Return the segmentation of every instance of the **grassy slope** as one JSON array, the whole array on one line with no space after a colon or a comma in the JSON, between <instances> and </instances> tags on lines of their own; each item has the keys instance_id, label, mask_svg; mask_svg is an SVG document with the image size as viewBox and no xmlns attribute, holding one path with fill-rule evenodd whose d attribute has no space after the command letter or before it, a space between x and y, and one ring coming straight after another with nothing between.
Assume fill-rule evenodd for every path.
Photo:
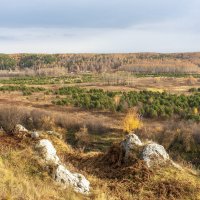
<instances>
[{"instance_id":1,"label":"grassy slope","mask_svg":"<svg viewBox=\"0 0 200 200\"><path fill-rule=\"evenodd\" d=\"M92 194L86 198L75 193L70 189L63 189L57 186L48 174L44 170L40 160L37 154L34 150L34 142L30 137L19 135L14 137L10 137L2 134L0 137L0 144L1 148L0 153L0 199L68 199L76 199L115 200L119 199L123 200L136 199L192 199L196 200L200 198L200 184L199 177L193 174L187 169L179 171L170 167L162 168L158 169L154 172L146 168L140 160L131 166L124 166L116 167L111 165L103 159L102 153L80 153L68 147L62 140L52 136L50 137L58 152L63 161L70 170L82 173L90 180L92 188ZM48 136L44 135L45 139Z\"/></svg>"}]
</instances>

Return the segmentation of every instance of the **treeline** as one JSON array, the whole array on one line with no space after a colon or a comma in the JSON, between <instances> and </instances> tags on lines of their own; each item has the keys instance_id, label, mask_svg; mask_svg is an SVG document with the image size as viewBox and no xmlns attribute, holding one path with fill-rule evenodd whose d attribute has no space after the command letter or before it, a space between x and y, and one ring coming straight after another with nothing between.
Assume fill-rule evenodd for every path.
<instances>
[{"instance_id":1,"label":"treeline","mask_svg":"<svg viewBox=\"0 0 200 200\"><path fill-rule=\"evenodd\" d=\"M136 72L140 72L161 73L165 72L176 73L190 73L198 71L198 66L200 66L200 54L160 54L140 53L138 54L18 54L10 55L0 54L0 70L30 70L39 71L40 73L44 73L43 69L48 70L53 68L57 68L65 69L64 73L65 72L102 72L120 70L124 70Z\"/></svg>"},{"instance_id":2,"label":"treeline","mask_svg":"<svg viewBox=\"0 0 200 200\"><path fill-rule=\"evenodd\" d=\"M116 112L124 112L133 107L138 107L140 112L144 117L151 118L156 118L163 119L170 118L176 116L186 119L193 119L200 122L200 94L198 93L188 96L184 95L180 95L170 94L165 92L161 93L160 92L142 91L138 92L134 91L126 92L121 92L105 91L101 89L93 89L87 90L82 88L74 87L65 87L58 89L54 94L58 96L53 102L53 104L60 105L68 105L80 107L87 109L105 109ZM59 96L66 96L63 98Z\"/></svg>"},{"instance_id":3,"label":"treeline","mask_svg":"<svg viewBox=\"0 0 200 200\"><path fill-rule=\"evenodd\" d=\"M200 68L195 64L189 61L187 62L183 60L176 61L171 59L149 60L146 59L142 60L141 60L136 63L134 63L127 65L121 67L121 70L130 72L143 73L150 73L154 74L161 73L172 73L176 74L183 73L194 73L199 72L199 70Z\"/></svg>"}]
</instances>

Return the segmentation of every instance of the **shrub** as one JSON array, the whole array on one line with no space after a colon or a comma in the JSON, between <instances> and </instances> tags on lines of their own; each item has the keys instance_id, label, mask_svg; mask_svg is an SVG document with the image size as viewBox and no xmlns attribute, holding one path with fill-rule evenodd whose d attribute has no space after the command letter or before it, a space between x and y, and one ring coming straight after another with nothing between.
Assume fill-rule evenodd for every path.
<instances>
[{"instance_id":1,"label":"shrub","mask_svg":"<svg viewBox=\"0 0 200 200\"><path fill-rule=\"evenodd\" d=\"M41 128L44 130L54 130L56 127L55 121L53 117L48 115L49 116L45 116L41 118L42 126Z\"/></svg>"},{"instance_id":2,"label":"shrub","mask_svg":"<svg viewBox=\"0 0 200 200\"><path fill-rule=\"evenodd\" d=\"M0 108L0 127L2 127L4 131L8 134L15 134L15 128L17 124L21 123L22 119L24 116L24 114L22 110L18 107L13 106L10 106L6 107Z\"/></svg>"},{"instance_id":3,"label":"shrub","mask_svg":"<svg viewBox=\"0 0 200 200\"><path fill-rule=\"evenodd\" d=\"M89 146L91 138L90 137L89 132L88 134L88 129L84 126L83 128L79 128L81 129L76 133L75 134L75 138L77 147L81 149L83 152L87 146Z\"/></svg>"},{"instance_id":4,"label":"shrub","mask_svg":"<svg viewBox=\"0 0 200 200\"><path fill-rule=\"evenodd\" d=\"M124 132L130 133L132 131L138 129L142 127L142 123L139 118L137 114L135 114L137 113L133 111L129 111L127 115L125 117L123 121L123 128Z\"/></svg>"},{"instance_id":5,"label":"shrub","mask_svg":"<svg viewBox=\"0 0 200 200\"><path fill-rule=\"evenodd\" d=\"M30 112L26 111L26 114L24 118L23 123L26 124L26 127L31 130L32 129L41 129L43 125L43 120L41 119L43 119L47 116L49 116L49 113L45 111L42 111L35 109L31 111Z\"/></svg>"}]
</instances>

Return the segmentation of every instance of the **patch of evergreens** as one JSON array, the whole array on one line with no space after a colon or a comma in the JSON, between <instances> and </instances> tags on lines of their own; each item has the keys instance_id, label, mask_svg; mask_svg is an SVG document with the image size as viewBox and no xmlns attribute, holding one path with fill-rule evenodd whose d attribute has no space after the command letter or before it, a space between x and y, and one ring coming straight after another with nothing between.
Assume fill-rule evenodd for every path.
<instances>
[{"instance_id":1,"label":"patch of evergreens","mask_svg":"<svg viewBox=\"0 0 200 200\"><path fill-rule=\"evenodd\" d=\"M89 74L83 74L81 75L76 75L57 77L45 77L41 76L35 77L18 77L7 79L1 79L0 82L2 84L17 84L21 85L25 84L32 85L38 85L55 84L64 84L75 83L90 82L93 80L93 76Z\"/></svg>"},{"instance_id":2,"label":"patch of evergreens","mask_svg":"<svg viewBox=\"0 0 200 200\"><path fill-rule=\"evenodd\" d=\"M199 112L200 104L200 94L197 93L189 96L183 95L170 94L165 92L161 93L160 92L142 91L138 92L134 91L126 92L121 92L105 91L101 89L91 89L89 90L76 87L64 87L57 90L55 94L59 97L59 95L65 96L65 98L57 98L57 99L52 102L57 105L71 105L84 108L91 109L107 109L113 111L123 112L133 107L139 107L140 112L144 117L151 118L159 118L163 119L168 118L175 116L186 119L193 119L200 122L200 116ZM118 96L119 101L115 101Z\"/></svg>"},{"instance_id":3,"label":"patch of evergreens","mask_svg":"<svg viewBox=\"0 0 200 200\"><path fill-rule=\"evenodd\" d=\"M24 94L22 95L30 95L35 92L38 92L45 91L45 88L39 87L29 87L21 85L22 86L2 86L0 87L0 91L4 91L2 92L9 91L20 91Z\"/></svg>"}]
</instances>

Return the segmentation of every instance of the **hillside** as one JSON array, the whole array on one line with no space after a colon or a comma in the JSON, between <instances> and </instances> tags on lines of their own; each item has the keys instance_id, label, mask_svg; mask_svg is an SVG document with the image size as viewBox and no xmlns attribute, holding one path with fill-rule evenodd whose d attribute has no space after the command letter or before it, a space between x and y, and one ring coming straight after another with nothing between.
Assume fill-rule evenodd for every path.
<instances>
[{"instance_id":1,"label":"hillside","mask_svg":"<svg viewBox=\"0 0 200 200\"><path fill-rule=\"evenodd\" d=\"M188 131L192 131L189 126L187 131L184 127L176 127L179 138L179 142L175 134L176 130L171 130L168 122L166 125L166 131L159 136L155 132L155 127L150 128L152 123L142 125L140 130L134 131L143 139L141 140L134 134L125 135L121 129L114 136L114 143L109 143L105 150L97 150L93 144L99 145L100 149L113 137L109 130L114 128L114 115L107 117L106 124L110 118L109 126L106 130L99 127L99 140L95 126L99 126L98 120L94 123L92 116L88 116L87 121L90 126L94 126L92 131L89 127L76 124L82 117L80 112L80 119L73 120L69 112L67 117L62 112L55 114L52 110L50 113L38 108L32 111L32 108L24 107L4 106L0 111L0 121L2 129L0 132L0 187L1 191L0 196L1 199L23 199L27 200L52 199L74 200L78 199L109 200L132 200L130 199L151 200L196 200L200 199L200 190L199 171L187 164L177 159L175 164L171 157L183 158L188 155L190 160L197 161L195 156L192 157L197 150L192 148L196 145L188 143L188 139L192 141L192 133L187 137ZM64 177L60 179L53 173L58 173L56 167L61 165L66 167L68 173L82 173L81 177L88 180L90 184L90 192L87 194L74 191L74 185L63 186L68 176L62 170L59 176ZM160 142L170 150L169 156L162 146L146 138L153 138ZM75 187L81 187L85 181ZM17 123L23 123L25 128ZM169 134L173 134L173 138L168 136ZM181 148L187 149L185 153ZM182 131L186 131L187 134L183 134ZM51 149L47 149L55 147L55 151ZM194 123L190 125L194 128ZM64 126L63 123L69 123Z\"/></svg>"},{"instance_id":2,"label":"hillside","mask_svg":"<svg viewBox=\"0 0 200 200\"><path fill-rule=\"evenodd\" d=\"M13 137L1 132L0 141L1 148L0 155L0 188L1 190L0 199L28 199L33 200L46 199L74 199L115 200L148 199L156 200L157 199L170 200L174 199L187 200L196 200L200 199L200 185L198 176L195 172L185 167L181 169L168 165L160 167L148 168L142 160L136 158L127 164L120 164L120 166L115 166L119 156L116 148L112 147L110 151L106 154L96 152L83 153L68 146L60 137L62 133L50 135L45 131L39 131L39 138L33 138L30 133L22 131ZM45 138L52 141L62 161L69 170L81 172L90 181L91 189L90 194L86 195L75 193L71 187L64 188L55 182L36 151L35 146L40 140Z\"/></svg>"}]
</instances>

